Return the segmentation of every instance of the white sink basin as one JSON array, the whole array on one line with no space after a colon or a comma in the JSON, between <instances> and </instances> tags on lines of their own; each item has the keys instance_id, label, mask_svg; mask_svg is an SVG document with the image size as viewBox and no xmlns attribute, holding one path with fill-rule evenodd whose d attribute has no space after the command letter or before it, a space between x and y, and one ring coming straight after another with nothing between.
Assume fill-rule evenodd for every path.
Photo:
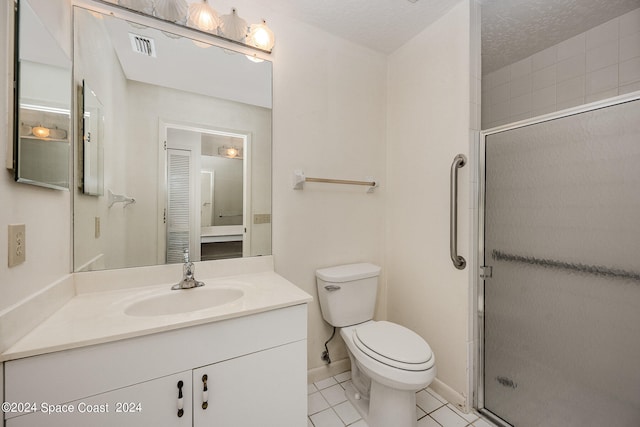
<instances>
[{"instance_id":1,"label":"white sink basin","mask_svg":"<svg viewBox=\"0 0 640 427\"><path fill-rule=\"evenodd\" d=\"M124 311L126 315L143 317L154 316L168 315L184 313L207 309L236 301L244 295L243 291L235 288L217 287L208 288L204 287L181 290L173 290L169 293L150 297L137 301L129 305Z\"/></svg>"}]
</instances>

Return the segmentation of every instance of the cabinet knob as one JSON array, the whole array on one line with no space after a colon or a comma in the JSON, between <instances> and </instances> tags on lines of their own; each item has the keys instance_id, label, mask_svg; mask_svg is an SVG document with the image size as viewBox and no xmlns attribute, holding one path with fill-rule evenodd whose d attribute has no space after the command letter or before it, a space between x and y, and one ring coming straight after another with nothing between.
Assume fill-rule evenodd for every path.
<instances>
[{"instance_id":1,"label":"cabinet knob","mask_svg":"<svg viewBox=\"0 0 640 427\"><path fill-rule=\"evenodd\" d=\"M179 390L178 395L177 405L178 409L177 415L178 417L182 417L184 413L183 406L183 394L182 389L183 385L183 381L179 381L177 384L178 390Z\"/></svg>"},{"instance_id":2,"label":"cabinet knob","mask_svg":"<svg viewBox=\"0 0 640 427\"><path fill-rule=\"evenodd\" d=\"M208 390L207 383L208 377L206 374L202 376L203 388L202 399L203 401L202 405L202 409L205 410L208 408Z\"/></svg>"}]
</instances>

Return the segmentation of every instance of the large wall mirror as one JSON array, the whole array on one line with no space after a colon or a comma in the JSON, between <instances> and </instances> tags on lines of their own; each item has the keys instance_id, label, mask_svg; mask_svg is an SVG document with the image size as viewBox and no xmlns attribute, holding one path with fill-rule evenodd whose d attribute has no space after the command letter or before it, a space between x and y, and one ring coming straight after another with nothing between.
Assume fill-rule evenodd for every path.
<instances>
[{"instance_id":1,"label":"large wall mirror","mask_svg":"<svg viewBox=\"0 0 640 427\"><path fill-rule=\"evenodd\" d=\"M16 49L17 101L14 106L15 111L14 148L13 170L16 181L55 189L67 190L69 186L71 86L71 58L64 45L53 35L46 18L38 15L27 0L19 0L17 11L18 44Z\"/></svg>"},{"instance_id":2,"label":"large wall mirror","mask_svg":"<svg viewBox=\"0 0 640 427\"><path fill-rule=\"evenodd\" d=\"M77 127L82 136L75 145L76 171L74 205L74 271L86 271L181 262L184 249L188 249L193 261L271 254L271 190L272 64L206 43L207 37L194 32L195 40L185 36L190 31L119 9L101 5L94 10L73 7L74 43L73 79L85 119Z\"/></svg>"}]
</instances>

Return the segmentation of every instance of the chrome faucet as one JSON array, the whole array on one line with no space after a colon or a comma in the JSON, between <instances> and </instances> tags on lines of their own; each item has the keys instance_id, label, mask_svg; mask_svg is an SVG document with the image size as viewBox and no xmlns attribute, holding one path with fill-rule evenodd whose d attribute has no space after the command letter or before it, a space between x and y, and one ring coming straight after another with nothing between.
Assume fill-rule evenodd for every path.
<instances>
[{"instance_id":1,"label":"chrome faucet","mask_svg":"<svg viewBox=\"0 0 640 427\"><path fill-rule=\"evenodd\" d=\"M183 277L181 281L171 287L172 290L187 289L204 286L204 283L196 280L194 276L195 266L189 259L189 252L187 248L184 249L184 254Z\"/></svg>"}]
</instances>

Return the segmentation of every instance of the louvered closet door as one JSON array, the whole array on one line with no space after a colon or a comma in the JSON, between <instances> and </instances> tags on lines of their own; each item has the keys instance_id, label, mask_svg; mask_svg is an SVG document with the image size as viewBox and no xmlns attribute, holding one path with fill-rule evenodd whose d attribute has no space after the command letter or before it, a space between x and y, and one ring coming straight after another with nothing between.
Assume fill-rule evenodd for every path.
<instances>
[{"instance_id":1,"label":"louvered closet door","mask_svg":"<svg viewBox=\"0 0 640 427\"><path fill-rule=\"evenodd\" d=\"M191 214L190 210L191 168L191 152L187 150L167 149L168 163L168 183L167 232L167 263L179 263L183 261L183 250L190 248L190 222Z\"/></svg>"}]
</instances>

